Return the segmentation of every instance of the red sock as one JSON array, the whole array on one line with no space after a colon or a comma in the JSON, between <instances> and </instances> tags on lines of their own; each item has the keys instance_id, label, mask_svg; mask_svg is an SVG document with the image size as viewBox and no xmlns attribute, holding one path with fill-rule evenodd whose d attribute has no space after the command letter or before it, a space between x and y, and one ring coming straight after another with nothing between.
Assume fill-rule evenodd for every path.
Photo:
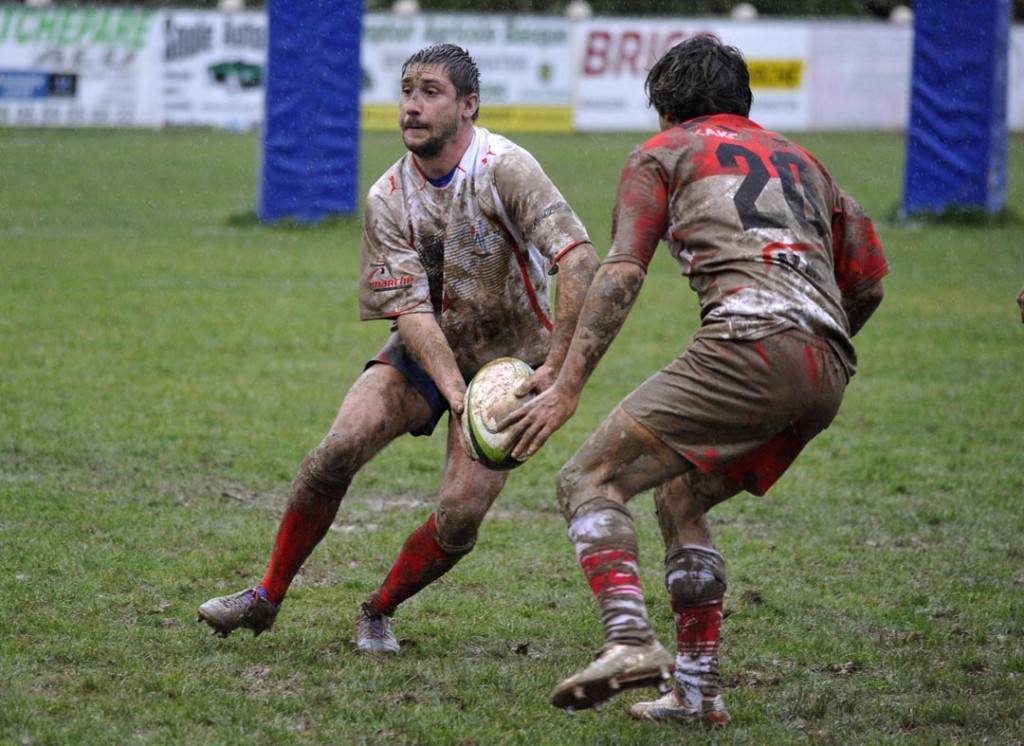
<instances>
[{"instance_id":1,"label":"red sock","mask_svg":"<svg viewBox=\"0 0 1024 746\"><path fill-rule=\"evenodd\" d=\"M293 579L305 561L326 534L339 509L340 501L325 498L318 495L305 495L301 500L293 497L282 519L266 573L260 584L270 602L277 605L282 602Z\"/></svg>"},{"instance_id":2,"label":"red sock","mask_svg":"<svg viewBox=\"0 0 1024 746\"><path fill-rule=\"evenodd\" d=\"M392 616L399 605L450 570L470 549L454 553L447 552L440 546L434 513L408 537L381 587L369 597L364 606L374 613Z\"/></svg>"},{"instance_id":3,"label":"red sock","mask_svg":"<svg viewBox=\"0 0 1024 746\"><path fill-rule=\"evenodd\" d=\"M624 506L607 498L599 497L584 504L586 509L579 509L569 522L568 535L573 544L577 560L599 605L606 643L646 644L655 638L649 619L638 571L638 548L632 516Z\"/></svg>"}]
</instances>

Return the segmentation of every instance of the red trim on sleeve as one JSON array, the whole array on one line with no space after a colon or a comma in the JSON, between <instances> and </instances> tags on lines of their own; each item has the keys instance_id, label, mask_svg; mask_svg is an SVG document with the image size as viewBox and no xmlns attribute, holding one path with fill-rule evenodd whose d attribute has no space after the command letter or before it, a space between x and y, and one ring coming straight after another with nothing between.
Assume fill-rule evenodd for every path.
<instances>
[{"instance_id":1,"label":"red trim on sleeve","mask_svg":"<svg viewBox=\"0 0 1024 746\"><path fill-rule=\"evenodd\" d=\"M569 251L578 246L584 243L590 243L587 241L577 241L572 243L568 246L558 253L554 259L553 263L556 264L560 261L562 257L566 255Z\"/></svg>"},{"instance_id":2,"label":"red trim on sleeve","mask_svg":"<svg viewBox=\"0 0 1024 746\"><path fill-rule=\"evenodd\" d=\"M398 317L409 313L418 312L423 313L432 312L432 309L425 309L421 311L415 311L428 302L428 299L422 299L408 308L407 308L387 313L379 318L388 319L394 319Z\"/></svg>"},{"instance_id":3,"label":"red trim on sleeve","mask_svg":"<svg viewBox=\"0 0 1024 746\"><path fill-rule=\"evenodd\" d=\"M646 273L649 269L649 263L629 253L610 253L602 262L602 264L610 264L620 262L627 262L632 263L642 268Z\"/></svg>"}]
</instances>

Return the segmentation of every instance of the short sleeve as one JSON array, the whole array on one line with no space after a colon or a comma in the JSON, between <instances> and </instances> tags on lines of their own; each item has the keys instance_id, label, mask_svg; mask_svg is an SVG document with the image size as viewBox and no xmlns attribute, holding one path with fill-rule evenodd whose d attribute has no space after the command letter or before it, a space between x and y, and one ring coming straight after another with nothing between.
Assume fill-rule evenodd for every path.
<instances>
[{"instance_id":1,"label":"short sleeve","mask_svg":"<svg viewBox=\"0 0 1024 746\"><path fill-rule=\"evenodd\" d=\"M503 207L511 224L519 227L525 240L537 248L553 264L572 246L591 241L582 222L535 158L522 148L514 147L497 161L493 179L498 201Z\"/></svg>"},{"instance_id":2,"label":"short sleeve","mask_svg":"<svg viewBox=\"0 0 1024 746\"><path fill-rule=\"evenodd\" d=\"M361 251L362 266L359 289L360 320L388 319L412 312L432 312L428 278L419 255L414 246L409 227L401 221L401 200L397 198L389 200L374 189L368 197L364 211Z\"/></svg>"},{"instance_id":3,"label":"short sleeve","mask_svg":"<svg viewBox=\"0 0 1024 746\"><path fill-rule=\"evenodd\" d=\"M647 269L661 239L668 231L668 199L669 189L667 173L658 161L645 149L637 148L627 159L621 172L613 211L612 234L612 245L605 262L632 261Z\"/></svg>"},{"instance_id":4,"label":"short sleeve","mask_svg":"<svg viewBox=\"0 0 1024 746\"><path fill-rule=\"evenodd\" d=\"M832 237L834 268L837 283L843 295L852 296L874 284L888 273L889 267L885 254L872 222L857 202L836 186L836 196L832 219Z\"/></svg>"}]
</instances>

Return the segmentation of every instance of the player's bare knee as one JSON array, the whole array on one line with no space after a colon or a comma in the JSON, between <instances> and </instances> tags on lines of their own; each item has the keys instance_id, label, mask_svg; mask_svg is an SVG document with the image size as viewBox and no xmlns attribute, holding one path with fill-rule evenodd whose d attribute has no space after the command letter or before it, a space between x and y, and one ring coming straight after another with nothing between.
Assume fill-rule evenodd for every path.
<instances>
[{"instance_id":1,"label":"player's bare knee","mask_svg":"<svg viewBox=\"0 0 1024 746\"><path fill-rule=\"evenodd\" d=\"M697 605L718 600L724 597L727 586L726 570L724 559L720 553L711 548L690 544L670 548L666 556L665 584L674 607L678 605Z\"/></svg>"},{"instance_id":2,"label":"player's bare knee","mask_svg":"<svg viewBox=\"0 0 1024 746\"><path fill-rule=\"evenodd\" d=\"M473 503L453 501L443 501L435 511L435 523L439 545L449 554L468 553L474 547L482 521L486 512L479 509Z\"/></svg>"},{"instance_id":3,"label":"player's bare knee","mask_svg":"<svg viewBox=\"0 0 1024 746\"><path fill-rule=\"evenodd\" d=\"M566 521L570 521L581 506L591 498L583 488L584 483L582 471L571 459L559 472L556 479L556 493L560 509Z\"/></svg>"},{"instance_id":4,"label":"player's bare knee","mask_svg":"<svg viewBox=\"0 0 1024 746\"><path fill-rule=\"evenodd\" d=\"M306 457L300 466L298 478L317 493L327 497L340 497L347 489L362 463L360 455L362 449L358 440L342 433L331 432Z\"/></svg>"},{"instance_id":5,"label":"player's bare knee","mask_svg":"<svg viewBox=\"0 0 1024 746\"><path fill-rule=\"evenodd\" d=\"M574 522L579 518L593 511L603 511L604 519L615 522L624 520L629 524L629 528L623 527L627 533L632 533L632 514L622 501L613 497L609 485L596 483L590 479L582 477L582 473L574 468L571 461L561 471L557 479L557 494L561 511L566 521L570 526L570 537L572 534ZM616 530L611 533L620 533Z\"/></svg>"}]
</instances>

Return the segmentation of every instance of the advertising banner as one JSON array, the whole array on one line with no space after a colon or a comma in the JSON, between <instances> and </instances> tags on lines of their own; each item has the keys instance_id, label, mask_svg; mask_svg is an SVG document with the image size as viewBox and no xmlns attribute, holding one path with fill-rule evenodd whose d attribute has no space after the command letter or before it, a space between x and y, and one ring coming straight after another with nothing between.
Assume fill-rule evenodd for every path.
<instances>
[{"instance_id":1,"label":"advertising banner","mask_svg":"<svg viewBox=\"0 0 1024 746\"><path fill-rule=\"evenodd\" d=\"M501 131L655 131L658 117L647 106L642 86L649 67L672 45L693 34L711 32L742 50L751 69L754 103L751 117L768 127L785 131L863 129L902 130L908 123L913 26L883 22L737 21L721 18L595 18L581 21L549 16L366 12L359 79L363 130L396 130L400 67L410 54L431 43L452 42L467 47L480 64L482 90L481 125ZM0 126L86 126L115 127L206 126L246 130L263 124L267 49L267 14L262 11L225 12L101 7L32 8L0 5ZM1009 130L1024 131L1024 25L1010 30L1007 110Z\"/></svg>"},{"instance_id":2,"label":"advertising banner","mask_svg":"<svg viewBox=\"0 0 1024 746\"><path fill-rule=\"evenodd\" d=\"M1008 123L1011 131L1024 131L1024 25L1017 25L1011 29L1009 55L1008 106Z\"/></svg>"},{"instance_id":3,"label":"advertising banner","mask_svg":"<svg viewBox=\"0 0 1024 746\"><path fill-rule=\"evenodd\" d=\"M242 130L256 128L263 119L264 92L266 69L268 20L265 12L166 11L161 17L160 25L162 102L165 122L170 125L197 125Z\"/></svg>"},{"instance_id":4,"label":"advertising banner","mask_svg":"<svg viewBox=\"0 0 1024 746\"><path fill-rule=\"evenodd\" d=\"M849 23L817 23L812 28L810 79L811 95L811 127L815 129L870 129L899 130L907 125L913 29L910 24Z\"/></svg>"},{"instance_id":5,"label":"advertising banner","mask_svg":"<svg viewBox=\"0 0 1024 746\"><path fill-rule=\"evenodd\" d=\"M621 19L605 18L582 22L577 31L577 61L578 81L575 105L575 127L577 131L657 131L658 114L647 107L644 86L647 70L673 45L695 34L711 33L742 51L750 68L754 103L751 116L764 126L775 129L806 129L809 120L808 83L809 32L807 24L760 21L753 23L734 23L713 19L669 18Z\"/></svg>"},{"instance_id":6,"label":"advertising banner","mask_svg":"<svg viewBox=\"0 0 1024 746\"><path fill-rule=\"evenodd\" d=\"M103 7L81 8L30 8L22 6L0 7L0 126L157 127L163 125L157 88L152 84L157 77L156 12L142 9Z\"/></svg>"},{"instance_id":7,"label":"advertising banner","mask_svg":"<svg viewBox=\"0 0 1024 746\"><path fill-rule=\"evenodd\" d=\"M571 36L572 24L564 18L502 15L423 14L405 16L388 13L369 13L365 15L362 54L363 76L363 127L367 129L396 129L401 66L412 53L428 45L445 42L457 44L467 49L477 61L481 75L481 125L498 129L572 131L571 97L572 82Z\"/></svg>"}]
</instances>

